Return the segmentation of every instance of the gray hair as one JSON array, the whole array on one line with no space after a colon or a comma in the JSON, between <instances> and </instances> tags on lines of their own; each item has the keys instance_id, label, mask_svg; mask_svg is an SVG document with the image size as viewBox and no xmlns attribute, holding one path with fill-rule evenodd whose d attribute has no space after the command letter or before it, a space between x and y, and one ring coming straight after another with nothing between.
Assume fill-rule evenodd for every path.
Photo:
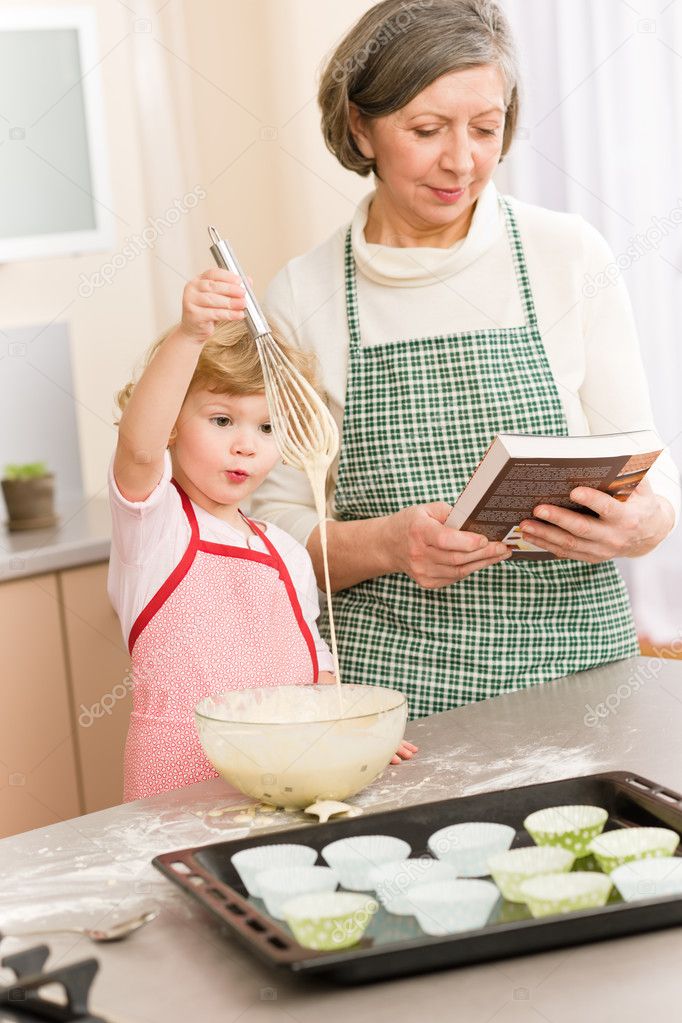
<instances>
[{"instance_id":1,"label":"gray hair","mask_svg":"<svg viewBox=\"0 0 682 1023\"><path fill-rule=\"evenodd\" d=\"M519 114L520 71L515 41L508 21L497 0L384 0L368 10L348 32L327 61L321 76L318 101L322 114L322 129L326 145L344 167L364 176L377 171L374 160L362 155L354 140L350 127L349 104L353 103L365 117L377 118L399 110L443 74L464 69L492 65L500 69L504 82L506 115L501 155L505 156L511 145Z\"/></svg>"}]
</instances>

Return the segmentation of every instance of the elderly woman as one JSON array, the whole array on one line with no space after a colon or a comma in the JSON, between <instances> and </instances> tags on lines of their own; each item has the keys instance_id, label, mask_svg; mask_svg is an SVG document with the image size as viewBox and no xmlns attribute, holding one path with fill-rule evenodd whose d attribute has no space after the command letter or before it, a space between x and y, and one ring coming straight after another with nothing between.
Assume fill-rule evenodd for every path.
<instances>
[{"instance_id":1,"label":"elderly woman","mask_svg":"<svg viewBox=\"0 0 682 1023\"><path fill-rule=\"evenodd\" d=\"M375 188L360 204L351 221L318 247L288 263L270 284L264 304L272 322L302 347L317 352L330 407L342 429L342 445L328 488L330 563L343 681L395 686L405 692L414 718L548 680L639 652L626 589L612 558L644 556L671 531L679 508L679 475L667 451L625 504L595 490L580 488L574 498L597 514L591 517L542 504L521 527L528 539L556 555L556 561L510 560L506 546L443 525L450 509L498 431L563 436L654 428L631 308L622 283L597 291L582 286L614 259L602 236L579 216L556 212L500 195L491 178L512 142L519 115L519 76L514 43L504 13L493 0L386 0L370 9L345 36L323 72L319 93L325 142L344 167L363 176L373 173ZM307 479L283 466L261 487L253 510L306 543L322 579L319 529Z\"/></svg>"}]
</instances>

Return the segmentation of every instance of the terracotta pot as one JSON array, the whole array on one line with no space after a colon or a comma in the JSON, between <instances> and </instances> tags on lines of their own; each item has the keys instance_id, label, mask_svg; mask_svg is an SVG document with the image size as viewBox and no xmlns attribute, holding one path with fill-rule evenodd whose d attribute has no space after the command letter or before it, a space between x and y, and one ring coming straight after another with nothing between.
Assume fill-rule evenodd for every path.
<instances>
[{"instance_id":1,"label":"terracotta pot","mask_svg":"<svg viewBox=\"0 0 682 1023\"><path fill-rule=\"evenodd\" d=\"M54 508L54 474L49 472L46 476L27 479L5 479L1 481L2 489L9 516L7 526L10 531L44 528L56 524L57 518Z\"/></svg>"}]
</instances>

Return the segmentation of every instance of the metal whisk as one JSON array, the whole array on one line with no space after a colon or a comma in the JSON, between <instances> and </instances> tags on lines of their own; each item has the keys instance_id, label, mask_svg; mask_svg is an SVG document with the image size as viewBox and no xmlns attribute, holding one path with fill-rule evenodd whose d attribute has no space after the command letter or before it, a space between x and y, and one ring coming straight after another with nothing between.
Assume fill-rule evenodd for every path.
<instances>
[{"instance_id":1,"label":"metal whisk","mask_svg":"<svg viewBox=\"0 0 682 1023\"><path fill-rule=\"evenodd\" d=\"M328 469L339 448L339 436L336 422L323 400L285 354L272 336L270 329L245 276L227 241L221 238L215 227L209 226L208 231L212 243L211 252L219 266L239 275L244 284L246 292L246 325L257 347L263 370L266 396L270 410L273 431L282 455L288 464L307 472L313 459ZM317 508L319 514L324 515L324 509Z\"/></svg>"},{"instance_id":2,"label":"metal whisk","mask_svg":"<svg viewBox=\"0 0 682 1023\"><path fill-rule=\"evenodd\" d=\"M339 448L339 435L336 423L325 403L276 342L246 277L229 245L219 234L215 226L209 226L210 250L218 266L239 275L244 285L246 298L245 323L256 345L263 370L265 389L275 439L285 462L307 474L311 483L320 524L324 558L325 579L330 616L332 647L338 680L339 674L335 632L331 610L331 591L326 553L326 507L324 482L329 468Z\"/></svg>"}]
</instances>

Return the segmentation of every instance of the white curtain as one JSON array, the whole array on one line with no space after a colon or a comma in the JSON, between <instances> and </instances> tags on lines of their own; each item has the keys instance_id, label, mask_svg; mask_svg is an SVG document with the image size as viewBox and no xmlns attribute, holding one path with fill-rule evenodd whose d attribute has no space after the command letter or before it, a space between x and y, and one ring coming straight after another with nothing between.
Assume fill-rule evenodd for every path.
<instances>
[{"instance_id":1,"label":"white curtain","mask_svg":"<svg viewBox=\"0 0 682 1023\"><path fill-rule=\"evenodd\" d=\"M682 462L682 348L679 337L682 320L682 0L502 0L520 45L525 86L519 136L499 171L498 187L527 202L581 214L608 238L634 307L657 427L679 466ZM627 577L639 632L660 644L682 637L682 525L654 552L645 558L625 560L620 566Z\"/></svg>"},{"instance_id":2,"label":"white curtain","mask_svg":"<svg viewBox=\"0 0 682 1023\"><path fill-rule=\"evenodd\" d=\"M175 5L161 4L152 0L136 0L134 12L130 6L132 25L132 70L137 100L138 134L145 189L144 206L149 216L143 228L148 230L148 250L151 255L151 280L159 329L178 320L179 301L184 285L197 271L193 261L191 217L186 212L194 207L196 196L206 195L198 177L195 137L191 129L192 111L188 109L189 95L187 88L178 88L173 73L184 61L185 39L184 9ZM157 16L166 9L162 20Z\"/></svg>"}]
</instances>

